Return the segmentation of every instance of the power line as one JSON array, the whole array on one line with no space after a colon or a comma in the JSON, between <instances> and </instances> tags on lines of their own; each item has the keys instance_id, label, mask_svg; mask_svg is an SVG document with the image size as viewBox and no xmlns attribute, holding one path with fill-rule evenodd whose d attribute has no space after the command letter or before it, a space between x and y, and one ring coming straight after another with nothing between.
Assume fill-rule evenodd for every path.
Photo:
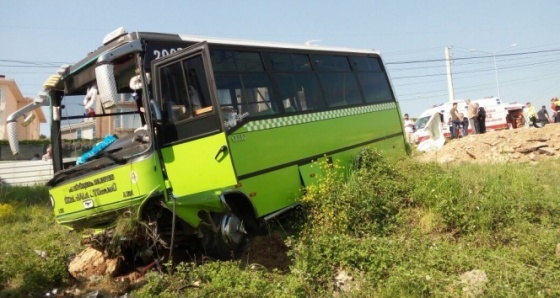
<instances>
[{"instance_id":1,"label":"power line","mask_svg":"<svg viewBox=\"0 0 560 298\"><path fill-rule=\"evenodd\" d=\"M546 64L556 63L560 62L560 59L555 59L551 60L548 60L537 62L517 64L512 66L506 66L498 67L498 70L511 69L521 68ZM404 76L393 76L392 79L395 80L408 79L430 77L445 76L448 74L441 72L443 73L427 74L423 74ZM454 71L452 75L459 75L466 74L483 72L494 71L494 67L489 68L485 69L474 69L462 71ZM460 68L459 66L455 69ZM409 69L412 70L414 69Z\"/></svg>"},{"instance_id":2,"label":"power line","mask_svg":"<svg viewBox=\"0 0 560 298\"><path fill-rule=\"evenodd\" d=\"M455 61L468 60L484 58L504 57L513 56L519 56L535 54L541 53L560 52L560 49L552 49L550 50L546 50L526 52L510 53L495 55L485 55L466 57L462 57L454 58L451 60ZM416 63L426 63L443 62L447 59L426 59L424 60L401 61L391 62L385 62L386 65L411 64Z\"/></svg>"}]
</instances>

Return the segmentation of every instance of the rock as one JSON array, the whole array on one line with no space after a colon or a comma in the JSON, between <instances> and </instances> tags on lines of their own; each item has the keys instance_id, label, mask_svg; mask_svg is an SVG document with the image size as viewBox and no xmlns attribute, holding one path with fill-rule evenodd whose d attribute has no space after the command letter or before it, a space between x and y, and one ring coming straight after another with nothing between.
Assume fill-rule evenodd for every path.
<instances>
[{"instance_id":1,"label":"rock","mask_svg":"<svg viewBox=\"0 0 560 298\"><path fill-rule=\"evenodd\" d=\"M529 153L534 151L542 147L546 147L549 145L545 143L538 143L536 144L530 145L517 149L518 152L523 153Z\"/></svg>"},{"instance_id":2,"label":"rock","mask_svg":"<svg viewBox=\"0 0 560 298\"><path fill-rule=\"evenodd\" d=\"M550 156L555 155L555 152L552 150L548 148L544 147L540 148L538 150L539 153L545 154Z\"/></svg>"},{"instance_id":3,"label":"rock","mask_svg":"<svg viewBox=\"0 0 560 298\"><path fill-rule=\"evenodd\" d=\"M531 138L526 141L541 142L546 142L550 139L548 138L541 137L539 138Z\"/></svg>"},{"instance_id":4,"label":"rock","mask_svg":"<svg viewBox=\"0 0 560 298\"><path fill-rule=\"evenodd\" d=\"M333 297L345 297L349 294L352 294L352 292L359 291L360 287L360 282L362 279L361 273L355 273L358 274L357 278L350 275L343 269L339 269L335 277L334 278L336 289L337 290L333 293Z\"/></svg>"},{"instance_id":5,"label":"rock","mask_svg":"<svg viewBox=\"0 0 560 298\"><path fill-rule=\"evenodd\" d=\"M488 281L486 273L482 270L475 269L464 273L461 276L461 283L465 285L462 287L465 297L479 297L483 295L485 285Z\"/></svg>"},{"instance_id":6,"label":"rock","mask_svg":"<svg viewBox=\"0 0 560 298\"><path fill-rule=\"evenodd\" d=\"M118 265L118 259L111 259L105 258L102 252L93 248L87 247L70 262L68 269L69 273L75 278L79 280L86 280L95 276L103 276L107 275L112 276L116 273Z\"/></svg>"},{"instance_id":7,"label":"rock","mask_svg":"<svg viewBox=\"0 0 560 298\"><path fill-rule=\"evenodd\" d=\"M334 278L337 289L342 292L349 292L350 290L349 283L354 279L344 270L340 270L338 273Z\"/></svg>"},{"instance_id":8,"label":"rock","mask_svg":"<svg viewBox=\"0 0 560 298\"><path fill-rule=\"evenodd\" d=\"M42 258L45 259L49 257L49 256L48 252L40 250L34 250L34 252Z\"/></svg>"}]
</instances>

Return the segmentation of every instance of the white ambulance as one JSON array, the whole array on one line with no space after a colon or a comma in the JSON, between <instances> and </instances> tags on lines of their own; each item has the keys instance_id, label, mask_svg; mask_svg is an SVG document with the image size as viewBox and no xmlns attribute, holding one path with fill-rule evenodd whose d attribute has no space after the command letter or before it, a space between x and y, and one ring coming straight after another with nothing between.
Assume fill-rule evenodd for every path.
<instances>
[{"instance_id":1,"label":"white ambulance","mask_svg":"<svg viewBox=\"0 0 560 298\"><path fill-rule=\"evenodd\" d=\"M432 118L434 115L439 116L438 122L441 127L441 131L444 137L448 139L451 135L450 128L450 111L454 102L458 103L458 111L467 117L467 105L465 100L455 100L453 103L449 102L437 105L424 111L416 121L416 126L415 139L418 144L430 138L430 133L427 125L432 123ZM508 128L507 116L508 112L506 108L509 104L502 103L500 99L496 97L491 97L487 98L470 100L479 104L479 107L483 107L486 112L486 131L495 130ZM472 127L468 127L468 132L472 133Z\"/></svg>"}]
</instances>

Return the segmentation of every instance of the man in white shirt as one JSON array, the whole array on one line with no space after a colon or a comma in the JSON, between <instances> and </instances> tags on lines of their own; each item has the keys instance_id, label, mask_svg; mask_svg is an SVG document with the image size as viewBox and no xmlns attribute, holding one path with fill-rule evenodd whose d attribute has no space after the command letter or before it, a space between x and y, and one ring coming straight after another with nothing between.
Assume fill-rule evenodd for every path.
<instances>
[{"instance_id":1,"label":"man in white shirt","mask_svg":"<svg viewBox=\"0 0 560 298\"><path fill-rule=\"evenodd\" d=\"M415 124L413 120L411 119L409 119L409 115L408 114L404 114L404 126L406 137L407 142L412 145L413 143L414 145L414 140Z\"/></svg>"},{"instance_id":2,"label":"man in white shirt","mask_svg":"<svg viewBox=\"0 0 560 298\"><path fill-rule=\"evenodd\" d=\"M479 133L479 130L477 116L477 108L475 103L474 103L470 101L472 100L468 99L466 100L467 106L467 115L470 128L471 127L473 135L474 134Z\"/></svg>"}]
</instances>

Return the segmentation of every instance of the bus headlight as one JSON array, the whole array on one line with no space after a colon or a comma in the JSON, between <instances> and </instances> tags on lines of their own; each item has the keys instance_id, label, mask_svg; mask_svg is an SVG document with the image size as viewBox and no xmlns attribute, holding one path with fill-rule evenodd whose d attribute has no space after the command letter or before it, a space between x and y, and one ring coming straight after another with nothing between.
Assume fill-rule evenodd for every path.
<instances>
[{"instance_id":1,"label":"bus headlight","mask_svg":"<svg viewBox=\"0 0 560 298\"><path fill-rule=\"evenodd\" d=\"M50 202L53 208L55 207L55 201L52 195L50 195L49 198L50 198Z\"/></svg>"}]
</instances>

